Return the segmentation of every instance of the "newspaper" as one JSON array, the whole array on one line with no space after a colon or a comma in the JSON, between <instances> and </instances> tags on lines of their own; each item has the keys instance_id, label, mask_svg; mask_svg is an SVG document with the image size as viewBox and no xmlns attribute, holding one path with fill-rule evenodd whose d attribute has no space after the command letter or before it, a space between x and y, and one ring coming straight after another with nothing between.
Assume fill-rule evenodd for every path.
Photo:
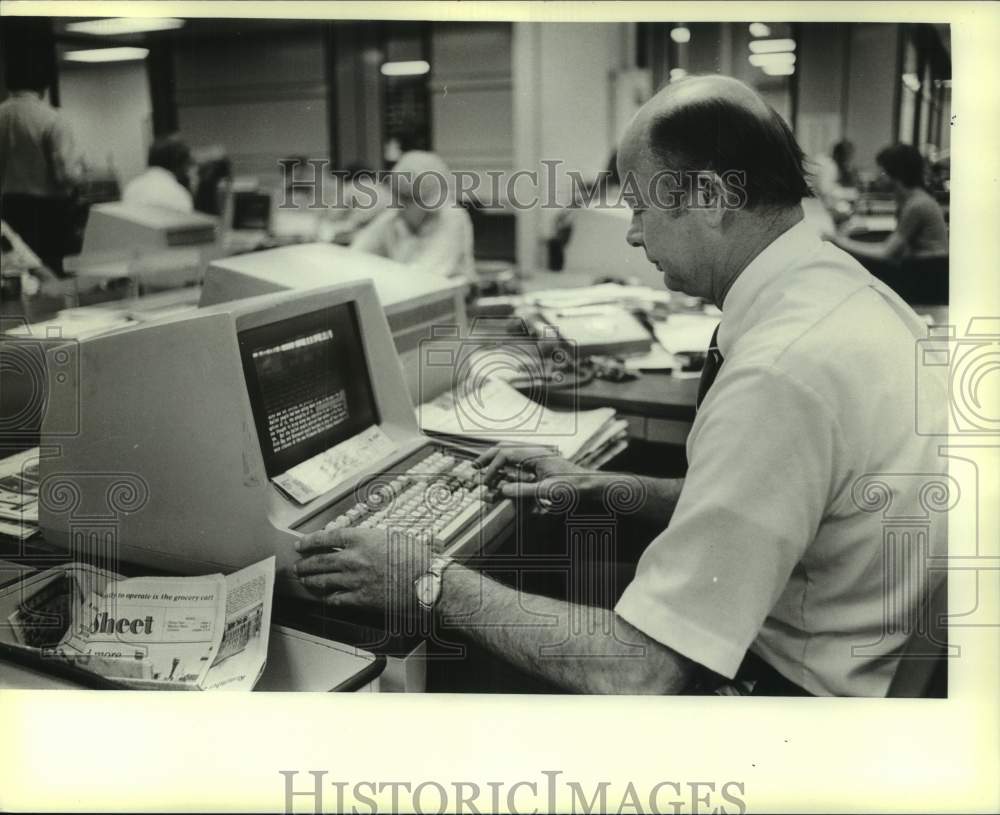
<instances>
[{"instance_id":1,"label":"newspaper","mask_svg":"<svg viewBox=\"0 0 1000 815\"><path fill-rule=\"evenodd\" d=\"M133 688L179 690L251 690L265 667L270 624L275 568L274 556L230 575L215 574L197 577L148 577L126 578L76 563L27 579L16 597L15 608L6 618L14 638L22 647L37 648L47 657L62 659ZM53 632L53 620L70 620L63 635Z\"/></svg>"}]
</instances>

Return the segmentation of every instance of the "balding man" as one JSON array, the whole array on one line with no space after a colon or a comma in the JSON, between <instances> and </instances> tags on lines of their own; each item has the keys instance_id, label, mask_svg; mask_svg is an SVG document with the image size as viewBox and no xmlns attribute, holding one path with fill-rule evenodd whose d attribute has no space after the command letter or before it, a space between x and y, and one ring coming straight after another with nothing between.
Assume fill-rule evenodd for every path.
<instances>
[{"instance_id":1,"label":"balding man","mask_svg":"<svg viewBox=\"0 0 1000 815\"><path fill-rule=\"evenodd\" d=\"M424 151L411 151L404 154L393 168L390 184L392 198L389 209L381 213L362 229L351 244L352 248L390 258L427 273L472 282L474 276L472 227L469 215L455 200L448 166L435 154Z\"/></svg>"},{"instance_id":2,"label":"balding man","mask_svg":"<svg viewBox=\"0 0 1000 815\"><path fill-rule=\"evenodd\" d=\"M611 611L522 594L463 566L436 558L419 545L386 551L384 533L364 530L315 534L302 541L298 572L304 584L331 605L385 606L387 597L405 597L415 579L423 601L457 622L465 634L516 665L579 692L678 693L725 684L729 690L778 695L885 695L927 587L926 557L944 554L944 524L931 522L925 540L897 540L885 533L882 494L891 490L893 518L927 518L926 485L944 482L936 439L915 433L915 341L926 334L925 325L905 304L841 250L822 242L804 221L800 201L807 192L800 150L784 121L745 85L725 77L697 77L670 86L652 99L632 121L619 151L619 170L634 213L627 241L643 248L670 288L704 298L723 310L703 377L699 408L687 444L689 471L684 481L640 479L632 483L645 498L638 511L664 528L641 555L634 578ZM560 480L576 488L581 504L600 501L605 478L538 450L499 448L481 458L488 478L514 463L533 476L531 483L508 483L501 489L512 497L544 497ZM946 395L940 380L921 380L921 411L944 408Z\"/></svg>"}]
</instances>

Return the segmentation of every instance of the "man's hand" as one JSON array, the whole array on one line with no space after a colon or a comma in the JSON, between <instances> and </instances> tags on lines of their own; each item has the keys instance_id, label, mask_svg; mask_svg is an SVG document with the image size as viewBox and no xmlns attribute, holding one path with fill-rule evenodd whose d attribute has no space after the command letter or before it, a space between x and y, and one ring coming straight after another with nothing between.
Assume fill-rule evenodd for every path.
<instances>
[{"instance_id":1,"label":"man's hand","mask_svg":"<svg viewBox=\"0 0 1000 815\"><path fill-rule=\"evenodd\" d=\"M492 448L479 456L473 465L483 469L483 482L492 486L502 475L514 480L501 483L500 492L505 497L515 499L536 499L544 507L557 493L573 490L583 499L596 487L592 471L571 462L546 447L505 445Z\"/></svg>"},{"instance_id":2,"label":"man's hand","mask_svg":"<svg viewBox=\"0 0 1000 815\"><path fill-rule=\"evenodd\" d=\"M427 570L432 556L429 536L412 535L402 531L354 528L314 532L297 541L296 548L303 558L294 566L294 572L305 588L330 606L353 606L376 610L408 608L415 600L413 581Z\"/></svg>"}]
</instances>

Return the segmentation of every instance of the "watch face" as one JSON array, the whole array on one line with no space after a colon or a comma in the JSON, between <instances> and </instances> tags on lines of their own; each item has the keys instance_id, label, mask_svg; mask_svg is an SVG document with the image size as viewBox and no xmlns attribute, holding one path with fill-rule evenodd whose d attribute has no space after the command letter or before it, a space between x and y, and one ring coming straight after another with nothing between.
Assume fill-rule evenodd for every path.
<instances>
[{"instance_id":1,"label":"watch face","mask_svg":"<svg viewBox=\"0 0 1000 815\"><path fill-rule=\"evenodd\" d=\"M417 598L419 603L425 607L432 607L437 598L440 585L432 574L426 573L416 579L414 585Z\"/></svg>"}]
</instances>

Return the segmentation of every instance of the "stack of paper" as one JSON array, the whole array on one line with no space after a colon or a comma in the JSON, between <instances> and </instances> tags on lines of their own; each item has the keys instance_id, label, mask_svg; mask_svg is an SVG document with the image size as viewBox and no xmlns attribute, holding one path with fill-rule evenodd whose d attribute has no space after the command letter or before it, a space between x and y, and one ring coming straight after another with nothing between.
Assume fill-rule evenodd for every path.
<instances>
[{"instance_id":1,"label":"stack of paper","mask_svg":"<svg viewBox=\"0 0 1000 815\"><path fill-rule=\"evenodd\" d=\"M453 391L446 391L435 399L419 406L418 417L421 427L425 432L465 444L470 442L488 445L501 443L551 447L563 457L581 463L597 467L626 447L627 421L617 419L614 409L605 408L583 411L555 411L529 399L501 379L491 377L478 380L467 380Z\"/></svg>"},{"instance_id":2,"label":"stack of paper","mask_svg":"<svg viewBox=\"0 0 1000 815\"><path fill-rule=\"evenodd\" d=\"M39 481L38 468L39 448L34 448L0 460L0 534L24 540L36 533L38 528L38 489Z\"/></svg>"},{"instance_id":3,"label":"stack of paper","mask_svg":"<svg viewBox=\"0 0 1000 815\"><path fill-rule=\"evenodd\" d=\"M622 355L648 352L651 346L651 337L645 327L626 309L615 305L594 305L589 306L555 309L543 308L540 313L547 323L555 329L563 340L572 344L580 355Z\"/></svg>"},{"instance_id":4,"label":"stack of paper","mask_svg":"<svg viewBox=\"0 0 1000 815\"><path fill-rule=\"evenodd\" d=\"M629 307L649 308L655 305L667 305L671 299L670 292L664 289L655 289L645 286L624 286L612 283L591 286L534 291L524 295L525 302L544 308L564 309L605 304Z\"/></svg>"},{"instance_id":5,"label":"stack of paper","mask_svg":"<svg viewBox=\"0 0 1000 815\"><path fill-rule=\"evenodd\" d=\"M712 334L719 323L719 317L705 314L689 314L679 313L670 315L666 321L653 323L653 328L656 339L671 354L691 353L706 353Z\"/></svg>"}]
</instances>

